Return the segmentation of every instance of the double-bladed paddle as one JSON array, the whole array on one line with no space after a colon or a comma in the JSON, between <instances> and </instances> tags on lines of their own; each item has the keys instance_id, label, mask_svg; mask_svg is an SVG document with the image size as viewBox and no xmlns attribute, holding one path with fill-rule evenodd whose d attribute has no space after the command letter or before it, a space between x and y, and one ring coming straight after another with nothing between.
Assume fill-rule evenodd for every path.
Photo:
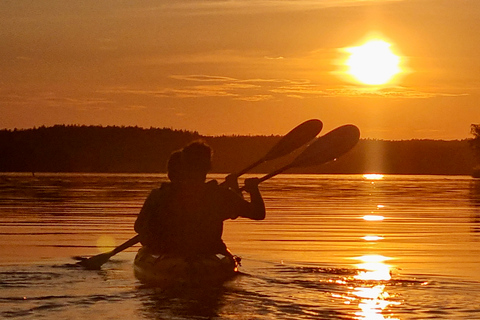
<instances>
[{"instance_id":1,"label":"double-bladed paddle","mask_svg":"<svg viewBox=\"0 0 480 320\"><path fill-rule=\"evenodd\" d=\"M293 129L280 139L262 158L236 173L230 175L233 176L238 177L264 162L276 159L284 156L292 152L311 141L319 134L323 127L323 123L319 120L315 119L311 119L304 122Z\"/></svg>"},{"instance_id":2,"label":"double-bladed paddle","mask_svg":"<svg viewBox=\"0 0 480 320\"><path fill-rule=\"evenodd\" d=\"M289 169L297 167L307 167L320 165L336 159L352 149L357 143L360 137L360 130L355 125L347 124L339 127L318 138L313 142L289 164L274 171L266 175L259 179L259 183L264 181Z\"/></svg>"},{"instance_id":3,"label":"double-bladed paddle","mask_svg":"<svg viewBox=\"0 0 480 320\"><path fill-rule=\"evenodd\" d=\"M244 169L231 175L235 177L238 177L264 162L279 158L290 153L311 141L316 137L323 127L323 123L319 120L315 119L311 119L304 122L293 129L280 139L262 158L248 166ZM89 258L76 257L81 261L77 263L87 269L100 269L102 265L108 261L111 257L124 250L136 244L140 241L140 236L136 235L111 251L93 256Z\"/></svg>"}]
</instances>

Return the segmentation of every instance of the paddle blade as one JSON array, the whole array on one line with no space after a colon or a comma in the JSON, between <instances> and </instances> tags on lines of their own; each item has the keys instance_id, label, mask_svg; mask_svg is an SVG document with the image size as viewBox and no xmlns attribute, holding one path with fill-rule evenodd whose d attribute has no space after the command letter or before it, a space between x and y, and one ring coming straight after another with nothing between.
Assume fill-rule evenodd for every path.
<instances>
[{"instance_id":1,"label":"paddle blade","mask_svg":"<svg viewBox=\"0 0 480 320\"><path fill-rule=\"evenodd\" d=\"M102 265L109 261L113 254L110 252L106 252L108 253L104 253L88 258L80 259L82 260L76 263L88 270L96 270L100 269Z\"/></svg>"},{"instance_id":2,"label":"paddle blade","mask_svg":"<svg viewBox=\"0 0 480 320\"><path fill-rule=\"evenodd\" d=\"M293 129L279 140L279 142L271 148L269 152L264 156L263 160L266 161L272 160L286 155L290 153L304 145L309 142L317 136L323 128L323 124L320 120L316 119L312 119L304 122Z\"/></svg>"},{"instance_id":3,"label":"paddle blade","mask_svg":"<svg viewBox=\"0 0 480 320\"><path fill-rule=\"evenodd\" d=\"M80 258L76 260L81 260L77 264L87 269L94 270L100 269L102 265L109 261L109 259L115 255L136 244L140 241L140 235L137 234L132 238L128 240L113 250L112 251L96 255L89 258Z\"/></svg>"},{"instance_id":4,"label":"paddle blade","mask_svg":"<svg viewBox=\"0 0 480 320\"><path fill-rule=\"evenodd\" d=\"M351 125L343 125L318 138L303 151L292 163L289 167L303 167L319 165L336 159L350 150L356 145L360 137L360 132L357 126Z\"/></svg>"}]
</instances>

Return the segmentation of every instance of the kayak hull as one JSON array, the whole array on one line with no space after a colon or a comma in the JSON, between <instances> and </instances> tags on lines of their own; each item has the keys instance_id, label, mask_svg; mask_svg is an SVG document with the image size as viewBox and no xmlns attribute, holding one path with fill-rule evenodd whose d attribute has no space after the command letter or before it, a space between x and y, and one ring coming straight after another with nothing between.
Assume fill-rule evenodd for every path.
<instances>
[{"instance_id":1,"label":"kayak hull","mask_svg":"<svg viewBox=\"0 0 480 320\"><path fill-rule=\"evenodd\" d=\"M145 284L159 286L186 285L205 285L220 284L234 277L238 272L239 259L229 255L223 255L219 254L215 255L186 257L165 255L157 255L150 252L146 247L141 247L134 260L134 273L137 279Z\"/></svg>"}]
</instances>

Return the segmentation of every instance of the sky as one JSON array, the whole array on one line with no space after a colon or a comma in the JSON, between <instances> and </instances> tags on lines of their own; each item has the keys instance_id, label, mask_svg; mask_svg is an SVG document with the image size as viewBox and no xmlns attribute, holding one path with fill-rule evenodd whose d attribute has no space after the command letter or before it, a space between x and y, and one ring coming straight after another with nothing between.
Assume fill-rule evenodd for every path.
<instances>
[{"instance_id":1,"label":"sky","mask_svg":"<svg viewBox=\"0 0 480 320\"><path fill-rule=\"evenodd\" d=\"M170 128L196 131L204 135L260 135L283 134L307 119L317 118L324 122L324 133L338 126L349 123L359 126L363 138L394 140L417 139L435 139L452 140L470 138L470 124L480 122L480 0L167 0L101 0L68 1L60 0L4 0L0 5L0 129L28 128L58 124L77 125L108 125ZM359 46L372 38L381 39L391 44L390 50L400 58L401 72L384 85L364 85L346 74L347 48Z\"/></svg>"}]
</instances>

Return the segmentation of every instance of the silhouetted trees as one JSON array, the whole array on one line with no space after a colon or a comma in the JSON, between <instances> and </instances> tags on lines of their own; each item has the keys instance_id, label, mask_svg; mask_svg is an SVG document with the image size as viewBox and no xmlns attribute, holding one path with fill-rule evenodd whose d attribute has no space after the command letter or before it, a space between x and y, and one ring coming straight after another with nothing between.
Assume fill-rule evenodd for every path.
<instances>
[{"instance_id":1,"label":"silhouetted trees","mask_svg":"<svg viewBox=\"0 0 480 320\"><path fill-rule=\"evenodd\" d=\"M52 127L45 127L23 130L0 130L0 172L99 172L112 173L117 172L150 173L165 172L165 165L170 153L182 147L193 140L204 139L214 149L213 172L226 173L237 171L259 159L279 140L281 136L203 136L195 132L169 129L129 127L73 126L57 125ZM317 167L295 169L288 172L297 173L379 173L402 174L470 174L475 163L473 150L479 157L480 145L480 125L471 128L476 138L472 140L450 141L428 140L390 141L362 139L354 149L336 161ZM291 161L298 153L259 166L254 172L269 172Z\"/></svg>"},{"instance_id":2,"label":"silhouetted trees","mask_svg":"<svg viewBox=\"0 0 480 320\"><path fill-rule=\"evenodd\" d=\"M472 148L476 163L476 165L473 172L473 176L479 178L480 178L480 124L471 124L471 134L475 137L469 141L470 147Z\"/></svg>"},{"instance_id":3,"label":"silhouetted trees","mask_svg":"<svg viewBox=\"0 0 480 320\"><path fill-rule=\"evenodd\" d=\"M164 171L165 162L171 152L187 143L200 137L199 133L167 129L144 129L136 127L65 126L61 125L50 127L42 127L35 129L9 131L5 130L0 131L0 171L65 172L160 172Z\"/></svg>"},{"instance_id":4,"label":"silhouetted trees","mask_svg":"<svg viewBox=\"0 0 480 320\"><path fill-rule=\"evenodd\" d=\"M471 133L474 137L473 139L469 141L471 147L474 153L474 155L477 161L480 162L480 124L471 124Z\"/></svg>"}]
</instances>

